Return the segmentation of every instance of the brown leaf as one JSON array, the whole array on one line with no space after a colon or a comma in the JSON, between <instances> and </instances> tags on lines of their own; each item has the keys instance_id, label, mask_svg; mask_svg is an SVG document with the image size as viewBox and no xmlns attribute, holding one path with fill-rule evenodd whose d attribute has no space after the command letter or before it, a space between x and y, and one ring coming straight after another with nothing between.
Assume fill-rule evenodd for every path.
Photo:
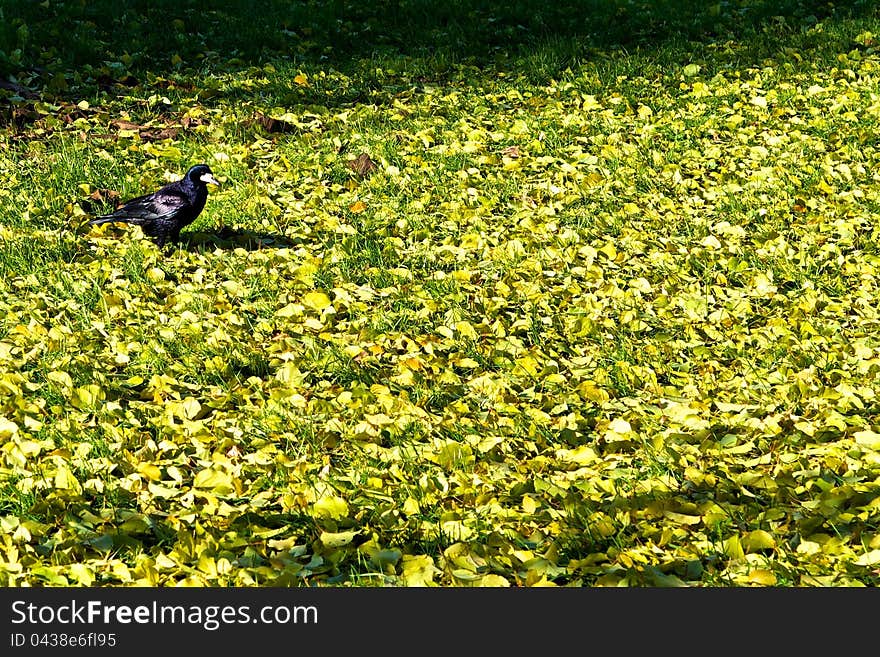
<instances>
[{"instance_id":1,"label":"brown leaf","mask_svg":"<svg viewBox=\"0 0 880 657\"><path fill-rule=\"evenodd\" d=\"M378 167L366 153L362 153L356 158L346 162L346 166L362 177L365 177L378 169Z\"/></svg>"},{"instance_id":2,"label":"brown leaf","mask_svg":"<svg viewBox=\"0 0 880 657\"><path fill-rule=\"evenodd\" d=\"M0 114L0 125L8 125L13 127L16 132L23 130L25 126L33 123L40 119L41 115L25 107L13 107L10 114Z\"/></svg>"},{"instance_id":3,"label":"brown leaf","mask_svg":"<svg viewBox=\"0 0 880 657\"><path fill-rule=\"evenodd\" d=\"M197 117L184 116L180 121L181 126L185 129L189 129L192 127L203 126L206 122L205 120Z\"/></svg>"},{"instance_id":4,"label":"brown leaf","mask_svg":"<svg viewBox=\"0 0 880 657\"><path fill-rule=\"evenodd\" d=\"M78 119L87 117L91 110L85 111L72 104L66 104L62 106L63 112L59 112L59 117L67 124L72 124Z\"/></svg>"},{"instance_id":5,"label":"brown leaf","mask_svg":"<svg viewBox=\"0 0 880 657\"><path fill-rule=\"evenodd\" d=\"M114 126L119 130L136 131L142 140L148 141L152 141L168 139L173 139L180 133L180 128L176 127L152 127L131 122L126 120L117 119L110 122Z\"/></svg>"},{"instance_id":6,"label":"brown leaf","mask_svg":"<svg viewBox=\"0 0 880 657\"><path fill-rule=\"evenodd\" d=\"M514 159L521 157L521 153L519 149L516 145L512 145L507 147L502 150L502 154Z\"/></svg>"},{"instance_id":7,"label":"brown leaf","mask_svg":"<svg viewBox=\"0 0 880 657\"><path fill-rule=\"evenodd\" d=\"M120 195L117 191L104 188L99 188L90 194L88 198L98 201L110 200L114 201L120 197Z\"/></svg>"},{"instance_id":8,"label":"brown leaf","mask_svg":"<svg viewBox=\"0 0 880 657\"><path fill-rule=\"evenodd\" d=\"M119 205L120 194L117 191L104 188L98 188L90 194L86 198L79 201L80 207L87 213L92 213L95 209L95 204L93 201L103 204L110 200L114 209Z\"/></svg>"},{"instance_id":9,"label":"brown leaf","mask_svg":"<svg viewBox=\"0 0 880 657\"><path fill-rule=\"evenodd\" d=\"M111 125L115 126L117 129L124 130L139 131L147 128L146 127L126 120L119 119L111 121Z\"/></svg>"},{"instance_id":10,"label":"brown leaf","mask_svg":"<svg viewBox=\"0 0 880 657\"><path fill-rule=\"evenodd\" d=\"M137 87L140 81L132 75L127 74L118 79L108 75L98 75L95 82L104 90L111 90L114 86Z\"/></svg>"},{"instance_id":11,"label":"brown leaf","mask_svg":"<svg viewBox=\"0 0 880 657\"><path fill-rule=\"evenodd\" d=\"M166 128L160 129L153 129L143 130L139 133L142 140L151 141L169 139L173 139L179 134L179 129L175 128Z\"/></svg>"},{"instance_id":12,"label":"brown leaf","mask_svg":"<svg viewBox=\"0 0 880 657\"><path fill-rule=\"evenodd\" d=\"M269 133L287 132L291 132L295 130L295 126L291 123L283 120L274 118L259 111L255 111L252 122L261 126Z\"/></svg>"}]
</instances>

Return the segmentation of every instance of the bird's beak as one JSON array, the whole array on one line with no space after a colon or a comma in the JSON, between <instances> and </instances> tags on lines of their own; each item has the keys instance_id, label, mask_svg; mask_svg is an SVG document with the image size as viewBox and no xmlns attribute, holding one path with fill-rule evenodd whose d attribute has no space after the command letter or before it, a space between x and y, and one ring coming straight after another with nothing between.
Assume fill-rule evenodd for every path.
<instances>
[{"instance_id":1,"label":"bird's beak","mask_svg":"<svg viewBox=\"0 0 880 657\"><path fill-rule=\"evenodd\" d=\"M206 173L200 176L200 181L218 186L220 186L220 184L214 177L211 173Z\"/></svg>"}]
</instances>

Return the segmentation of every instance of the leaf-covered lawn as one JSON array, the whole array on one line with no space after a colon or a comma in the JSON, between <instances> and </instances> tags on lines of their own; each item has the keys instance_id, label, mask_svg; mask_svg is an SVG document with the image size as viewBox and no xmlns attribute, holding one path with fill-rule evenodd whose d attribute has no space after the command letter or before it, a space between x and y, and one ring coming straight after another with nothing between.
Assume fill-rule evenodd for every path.
<instances>
[{"instance_id":1,"label":"leaf-covered lawn","mask_svg":"<svg viewBox=\"0 0 880 657\"><path fill-rule=\"evenodd\" d=\"M0 584L11 586L145 585L736 586L876 585L880 579L880 421L877 416L880 171L880 12L871 4L729 2L696 10L683 2L514 3L504 9L482 2L345 5L271 2L254 18L243 1L205 12L203 3L157 3L148 12L159 28L104 2L21 2L4 5L0 42L0 176ZM153 190L203 160L223 183L178 247L160 250L134 226L84 224L117 201Z\"/></svg>"}]
</instances>

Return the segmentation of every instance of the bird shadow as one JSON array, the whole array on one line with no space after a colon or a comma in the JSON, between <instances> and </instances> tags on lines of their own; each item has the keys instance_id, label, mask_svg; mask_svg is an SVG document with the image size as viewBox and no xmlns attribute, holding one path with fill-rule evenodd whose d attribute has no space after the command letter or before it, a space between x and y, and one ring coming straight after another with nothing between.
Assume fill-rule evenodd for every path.
<instances>
[{"instance_id":1,"label":"bird shadow","mask_svg":"<svg viewBox=\"0 0 880 657\"><path fill-rule=\"evenodd\" d=\"M227 250L244 249L250 251L266 249L292 248L301 244L302 240L275 233L268 233L224 227L220 231L211 233L197 231L183 235L179 247L188 251L199 252L212 251L218 249Z\"/></svg>"}]
</instances>

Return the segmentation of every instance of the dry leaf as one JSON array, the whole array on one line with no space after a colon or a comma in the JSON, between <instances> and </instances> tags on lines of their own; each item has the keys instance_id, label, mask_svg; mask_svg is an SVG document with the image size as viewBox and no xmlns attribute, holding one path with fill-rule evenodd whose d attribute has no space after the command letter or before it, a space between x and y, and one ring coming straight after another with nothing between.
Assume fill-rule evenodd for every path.
<instances>
[{"instance_id":1,"label":"dry leaf","mask_svg":"<svg viewBox=\"0 0 880 657\"><path fill-rule=\"evenodd\" d=\"M377 170L379 168L367 153L362 153L356 158L346 162L346 166L361 177L365 177Z\"/></svg>"}]
</instances>

